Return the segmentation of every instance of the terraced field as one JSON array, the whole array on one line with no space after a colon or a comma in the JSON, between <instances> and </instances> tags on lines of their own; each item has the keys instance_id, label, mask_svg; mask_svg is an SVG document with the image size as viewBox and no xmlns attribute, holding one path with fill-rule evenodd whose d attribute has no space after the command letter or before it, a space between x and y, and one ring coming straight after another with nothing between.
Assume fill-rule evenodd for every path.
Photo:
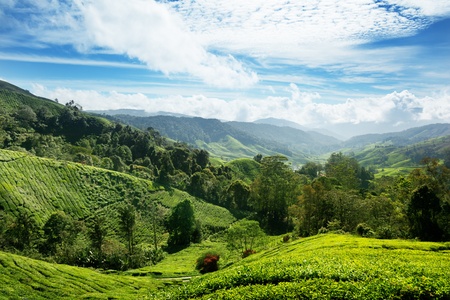
<instances>
[{"instance_id":1,"label":"terraced field","mask_svg":"<svg viewBox=\"0 0 450 300\"><path fill-rule=\"evenodd\" d=\"M180 288L174 288L155 295L153 299L450 299L450 243L431 243L397 240L381 240L361 238L348 235L327 234L298 240L287 244L283 244L245 259L241 262L221 271L197 278Z\"/></svg>"},{"instance_id":2,"label":"terraced field","mask_svg":"<svg viewBox=\"0 0 450 300\"><path fill-rule=\"evenodd\" d=\"M157 289L163 284L149 277L137 277L109 274L102 274L96 271L92 270L62 265L53 264L7 253L0 252L0 299L33 299L37 300L42 299L145 299Z\"/></svg>"},{"instance_id":3,"label":"terraced field","mask_svg":"<svg viewBox=\"0 0 450 300\"><path fill-rule=\"evenodd\" d=\"M168 191L150 181L141 179L130 175L75 163L54 160L36 157L25 153L5 150L0 150L0 209L8 213L15 214L19 211L25 211L35 218L38 224L42 225L54 211L61 210L75 218L82 219L92 216L94 212L105 215L114 220L117 206L126 201L131 201L140 211L145 210L149 202L156 201L169 209L188 197L192 201L196 216L202 220L202 224L210 228L221 229L227 228L235 219L231 213L227 210L195 198L184 192L173 189Z\"/></svg>"}]
</instances>

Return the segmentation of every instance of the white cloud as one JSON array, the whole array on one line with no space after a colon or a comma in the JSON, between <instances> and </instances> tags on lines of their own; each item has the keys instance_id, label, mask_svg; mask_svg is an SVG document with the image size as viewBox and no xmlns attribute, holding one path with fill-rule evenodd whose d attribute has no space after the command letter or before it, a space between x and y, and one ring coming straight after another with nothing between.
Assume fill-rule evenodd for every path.
<instances>
[{"instance_id":1,"label":"white cloud","mask_svg":"<svg viewBox=\"0 0 450 300\"><path fill-rule=\"evenodd\" d=\"M392 38L412 35L429 25L429 21L424 19L419 10L413 10L408 17L398 10L388 10L372 1L366 0L333 1L325 0L281 2L277 0L259 0L242 2L238 0L218 1L199 0L197 1L182 1L174 2L173 9L181 14L193 32L199 33L205 42L213 47L251 54L263 57L279 57L300 59L306 61L317 61L322 64L338 62L341 57L350 58L354 53L347 56L346 52L354 46L365 42L383 38Z\"/></svg>"},{"instance_id":2,"label":"white cloud","mask_svg":"<svg viewBox=\"0 0 450 300\"><path fill-rule=\"evenodd\" d=\"M388 3L402 6L408 8L408 7L418 9L421 14L428 16L437 17L446 16L450 15L450 2L447 0L435 0L431 1L415 0L387 0Z\"/></svg>"},{"instance_id":3,"label":"white cloud","mask_svg":"<svg viewBox=\"0 0 450 300\"><path fill-rule=\"evenodd\" d=\"M149 112L156 112L163 111L207 118L215 118L225 120L252 121L258 119L272 117L285 119L310 127L327 127L338 124L360 124L364 123L395 124L403 123L408 124L412 127L419 121L435 122L450 122L450 94L448 89L434 95L420 98L408 91L394 92L384 96L349 99L344 102L335 104L319 103L320 95L316 93L310 93L302 92L294 83L289 86L291 97L276 97L270 96L263 99L238 99L227 101L217 98L209 98L202 95L194 95L189 97L173 96L150 98L143 94L126 94L115 92L100 93L93 90L76 90L61 88L51 90L41 85L34 84L32 90L35 94L52 99L58 98L61 103L73 100L87 110L100 110L126 108L143 109Z\"/></svg>"},{"instance_id":4,"label":"white cloud","mask_svg":"<svg viewBox=\"0 0 450 300\"><path fill-rule=\"evenodd\" d=\"M86 30L89 34L92 46L104 47L140 60L153 70L161 71L167 75L174 73L186 73L201 79L206 83L214 86L230 88L235 87L248 87L256 83L258 79L255 73L247 70L243 65L231 56L218 56L207 51L194 34L186 30L182 20L168 10L167 7L154 1L133 0L125 1L112 1L100 0L98 1L90 1L82 6L83 13Z\"/></svg>"},{"instance_id":5,"label":"white cloud","mask_svg":"<svg viewBox=\"0 0 450 300\"><path fill-rule=\"evenodd\" d=\"M10 17L6 20L7 26L15 32L1 42L5 45L21 45L26 41L27 45L36 48L42 48L48 45L72 45L82 53L95 53L99 51L108 51L112 54L122 54L140 61L152 70L162 72L168 76L175 74L188 74L203 81L210 86L229 88L246 88L252 86L258 82L258 75L230 55L217 55L208 51L207 46L201 43L195 33L190 32L182 20L164 5L153 0L120 0L116 1L98 0L86 0L64 1L44 0L34 1L24 0L23 4L12 1L5 3L0 3L0 17L4 11L15 9L15 13L22 16L17 18Z\"/></svg>"}]
</instances>

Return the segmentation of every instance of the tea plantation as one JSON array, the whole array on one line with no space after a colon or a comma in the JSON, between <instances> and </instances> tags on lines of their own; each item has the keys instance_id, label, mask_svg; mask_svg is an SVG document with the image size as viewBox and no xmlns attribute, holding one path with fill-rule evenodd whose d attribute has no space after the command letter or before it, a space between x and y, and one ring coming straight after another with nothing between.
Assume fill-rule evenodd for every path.
<instances>
[{"instance_id":1,"label":"tea plantation","mask_svg":"<svg viewBox=\"0 0 450 300\"><path fill-rule=\"evenodd\" d=\"M315 236L283 244L251 256L224 270L194 279L189 284L167 290L151 297L154 299L450 299L450 244L395 240L379 240L343 235L328 234Z\"/></svg>"}]
</instances>

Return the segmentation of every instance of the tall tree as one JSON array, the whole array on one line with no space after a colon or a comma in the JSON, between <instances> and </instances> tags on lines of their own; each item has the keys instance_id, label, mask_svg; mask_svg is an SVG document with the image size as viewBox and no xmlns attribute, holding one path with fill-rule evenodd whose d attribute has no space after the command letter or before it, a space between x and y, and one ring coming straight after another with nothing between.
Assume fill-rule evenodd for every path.
<instances>
[{"instance_id":1,"label":"tall tree","mask_svg":"<svg viewBox=\"0 0 450 300\"><path fill-rule=\"evenodd\" d=\"M37 234L38 228L36 221L28 213L24 212L20 212L17 216L9 225L6 230L5 235L7 243L8 244L21 251L31 247L34 240Z\"/></svg>"},{"instance_id":2,"label":"tall tree","mask_svg":"<svg viewBox=\"0 0 450 300\"><path fill-rule=\"evenodd\" d=\"M287 158L283 156L269 156L263 158L261 162L261 173L251 185L251 205L258 214L263 227L272 233L279 233L286 232L289 226L288 213L288 207L295 202L297 198L300 194L301 182L299 175L294 172L287 163Z\"/></svg>"},{"instance_id":3,"label":"tall tree","mask_svg":"<svg viewBox=\"0 0 450 300\"><path fill-rule=\"evenodd\" d=\"M74 242L78 233L76 226L72 218L61 211L57 211L51 215L43 227L45 242L43 246L43 251L53 255L56 254L57 248L59 246L63 248L70 247Z\"/></svg>"},{"instance_id":4,"label":"tall tree","mask_svg":"<svg viewBox=\"0 0 450 300\"><path fill-rule=\"evenodd\" d=\"M409 205L407 211L408 217L410 221L410 231L413 237L417 237L422 240L427 241L438 241L442 239L443 233L438 223L438 216L441 211L440 200L436 195L429 187L425 185L414 191Z\"/></svg>"},{"instance_id":5,"label":"tall tree","mask_svg":"<svg viewBox=\"0 0 450 300\"><path fill-rule=\"evenodd\" d=\"M361 185L360 180L357 175L358 175L359 164L355 159L345 155L340 152L338 153L334 153L329 157L325 166L325 170L327 177L333 177L337 179L341 183L344 188L351 189L359 189Z\"/></svg>"},{"instance_id":6,"label":"tall tree","mask_svg":"<svg viewBox=\"0 0 450 300\"><path fill-rule=\"evenodd\" d=\"M170 247L177 246L184 246L189 245L193 233L195 229L195 222L194 211L190 200L186 199L179 203L173 208L169 217L168 216L167 225L169 232L169 238L168 243Z\"/></svg>"},{"instance_id":7,"label":"tall tree","mask_svg":"<svg viewBox=\"0 0 450 300\"><path fill-rule=\"evenodd\" d=\"M119 211L120 223L120 227L123 234L127 242L128 254L130 258L134 253L135 238L136 218L136 212L135 208L130 202L121 207Z\"/></svg>"},{"instance_id":8,"label":"tall tree","mask_svg":"<svg viewBox=\"0 0 450 300\"><path fill-rule=\"evenodd\" d=\"M226 191L226 207L233 209L245 210L248 209L248 201L250 197L250 187L246 183L241 180L234 180L228 187Z\"/></svg>"},{"instance_id":9,"label":"tall tree","mask_svg":"<svg viewBox=\"0 0 450 300\"><path fill-rule=\"evenodd\" d=\"M106 219L104 216L94 215L89 225L89 230L88 232L92 247L94 248L100 258L103 256L102 250L102 246L106 237L107 233L108 233L106 225Z\"/></svg>"}]
</instances>

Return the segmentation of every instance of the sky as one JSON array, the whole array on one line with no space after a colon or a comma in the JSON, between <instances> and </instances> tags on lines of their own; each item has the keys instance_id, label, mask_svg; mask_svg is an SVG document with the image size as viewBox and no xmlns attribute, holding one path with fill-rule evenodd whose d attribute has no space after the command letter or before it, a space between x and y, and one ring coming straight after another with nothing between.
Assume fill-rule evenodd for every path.
<instances>
[{"instance_id":1,"label":"sky","mask_svg":"<svg viewBox=\"0 0 450 300\"><path fill-rule=\"evenodd\" d=\"M251 121L267 118L285 119L310 128L325 128L346 137L364 133L397 131L426 124L450 123L450 0L253 0L249 1L227 0L156 1L152 0L78 0L66 1L44 0L0 0L0 79L29 90L36 95L58 100L63 103L73 100L86 110L139 109L152 113L159 111L232 121Z\"/></svg>"}]
</instances>

